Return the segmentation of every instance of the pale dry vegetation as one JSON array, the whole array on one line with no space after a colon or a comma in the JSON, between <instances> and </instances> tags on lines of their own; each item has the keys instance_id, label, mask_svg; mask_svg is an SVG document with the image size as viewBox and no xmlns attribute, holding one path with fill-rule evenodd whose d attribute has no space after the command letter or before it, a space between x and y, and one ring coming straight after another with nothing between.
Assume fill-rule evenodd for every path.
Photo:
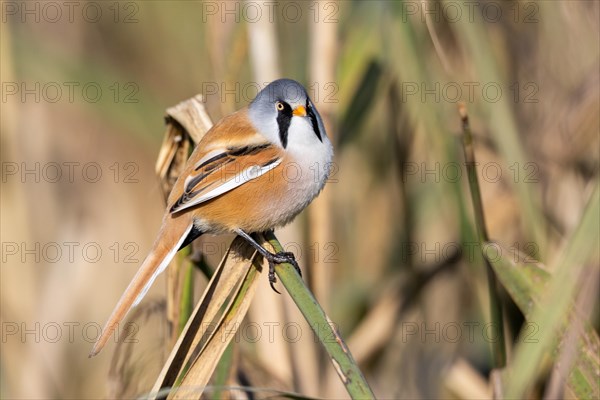
<instances>
[{"instance_id":1,"label":"pale dry vegetation","mask_svg":"<svg viewBox=\"0 0 600 400\"><path fill-rule=\"evenodd\" d=\"M133 317L135 343L111 344L97 358L87 359L94 337L152 243L163 211L163 188L153 169L165 130L165 109L202 92L208 114L215 120L249 103L256 88L281 75L304 82L327 123L337 153L332 178L318 200L290 226L275 232L283 246L297 254L307 285L339 329L376 396L383 398L491 398L493 392L513 398L599 398L599 243L598 188L600 113L600 9L598 1L485 1L457 19L441 12L464 2L339 1L322 3L317 24L313 2L291 2L301 7L302 15L296 22L275 12L273 25L265 15L256 22L207 13L206 2L122 2L118 19L108 3L102 5L103 17L93 24L81 17L82 2L70 23L67 12L56 22L8 14L4 1L1 41L2 223L0 396L4 398L68 398L133 397L151 391L177 337L173 321L198 301L209 280L201 269L190 267L196 300L182 309L166 299L166 279L162 276ZM258 398L278 394L272 390L326 398L348 396L328 357L288 294L275 295L262 273L247 315L221 361L206 396L225 396L221 385L254 387ZM465 103L469 115L487 233L487 255L497 284L490 287L480 247L463 150L458 100ZM233 240L233 236L201 238L207 269L213 271ZM490 315L490 291L502 307L507 368L495 354L502 351L494 335L499 320ZM101 88L102 97L95 101L81 91L87 83ZM502 17L481 16L485 4L495 4ZM22 83L33 89L40 83L39 97L22 93ZM425 17L417 11L426 4L439 10ZM54 85L62 87L62 97L53 102ZM247 395L239 388L226 395L234 398ZM75 82L73 98L69 99L69 82ZM56 164L63 176L53 180Z\"/></svg>"}]
</instances>

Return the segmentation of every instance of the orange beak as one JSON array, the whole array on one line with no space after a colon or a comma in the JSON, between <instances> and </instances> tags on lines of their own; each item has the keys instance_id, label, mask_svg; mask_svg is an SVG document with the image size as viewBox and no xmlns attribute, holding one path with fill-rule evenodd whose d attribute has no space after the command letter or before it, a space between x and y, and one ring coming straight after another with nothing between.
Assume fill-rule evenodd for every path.
<instances>
[{"instance_id":1,"label":"orange beak","mask_svg":"<svg viewBox=\"0 0 600 400\"><path fill-rule=\"evenodd\" d=\"M293 115L295 116L299 116L304 117L307 115L306 110L304 106L300 105L301 106L297 106L293 111Z\"/></svg>"}]
</instances>

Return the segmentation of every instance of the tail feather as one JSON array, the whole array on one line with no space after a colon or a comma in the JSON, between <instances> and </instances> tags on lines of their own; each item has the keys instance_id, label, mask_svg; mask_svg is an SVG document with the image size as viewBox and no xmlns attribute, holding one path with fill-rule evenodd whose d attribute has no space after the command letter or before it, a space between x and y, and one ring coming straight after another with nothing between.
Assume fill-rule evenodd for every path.
<instances>
[{"instance_id":1,"label":"tail feather","mask_svg":"<svg viewBox=\"0 0 600 400\"><path fill-rule=\"evenodd\" d=\"M159 235L160 239L156 241L152 250L146 258L123 294L105 325L89 356L92 357L99 353L105 345L113 332L128 313L131 308L139 304L148 291L159 274L163 272L182 245L188 236L194 225L190 223L180 236L175 235L172 240L175 243L165 243L166 236Z\"/></svg>"}]
</instances>

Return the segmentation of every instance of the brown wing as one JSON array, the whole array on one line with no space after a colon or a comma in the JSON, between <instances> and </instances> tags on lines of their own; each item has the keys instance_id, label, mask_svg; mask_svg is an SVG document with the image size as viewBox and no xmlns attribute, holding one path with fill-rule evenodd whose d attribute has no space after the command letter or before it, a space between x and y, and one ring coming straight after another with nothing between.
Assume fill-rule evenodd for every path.
<instances>
[{"instance_id":1,"label":"brown wing","mask_svg":"<svg viewBox=\"0 0 600 400\"><path fill-rule=\"evenodd\" d=\"M226 148L216 148L204 153L203 157L194 164L193 170L189 171L183 183L183 190L181 196L175 200L170 209L170 213L176 213L219 196L270 171L281 163L283 152L279 147L265 141L259 143L244 145L229 144Z\"/></svg>"}]
</instances>

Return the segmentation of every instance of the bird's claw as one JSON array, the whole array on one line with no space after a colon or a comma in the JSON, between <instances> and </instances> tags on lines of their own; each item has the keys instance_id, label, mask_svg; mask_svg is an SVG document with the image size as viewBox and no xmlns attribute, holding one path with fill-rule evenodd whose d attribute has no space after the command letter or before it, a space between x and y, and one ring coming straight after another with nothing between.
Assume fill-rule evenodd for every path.
<instances>
[{"instance_id":1,"label":"bird's claw","mask_svg":"<svg viewBox=\"0 0 600 400\"><path fill-rule=\"evenodd\" d=\"M275 274L275 263L273 262L269 262L269 271L268 276L271 288L276 292L276 293L281 294L274 286L274 285L277 281Z\"/></svg>"},{"instance_id":2,"label":"bird's claw","mask_svg":"<svg viewBox=\"0 0 600 400\"><path fill-rule=\"evenodd\" d=\"M277 290L275 289L274 285L277 281L275 274L275 264L288 263L292 265L302 278L302 273L293 253L289 252L280 252L273 255L272 260L269 260L269 279L270 285L273 290L279 294L282 294Z\"/></svg>"}]
</instances>

